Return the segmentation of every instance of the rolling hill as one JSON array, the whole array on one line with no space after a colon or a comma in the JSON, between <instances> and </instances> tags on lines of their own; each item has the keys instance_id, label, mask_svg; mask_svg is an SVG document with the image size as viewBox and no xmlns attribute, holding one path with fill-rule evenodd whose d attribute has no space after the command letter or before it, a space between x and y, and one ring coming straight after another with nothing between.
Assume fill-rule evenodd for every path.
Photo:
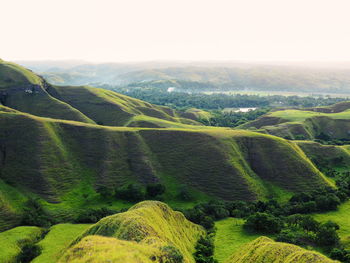
<instances>
[{"instance_id":1,"label":"rolling hill","mask_svg":"<svg viewBox=\"0 0 350 263\"><path fill-rule=\"evenodd\" d=\"M186 185L208 196L231 200L254 200L273 196L278 197L278 189L291 192L312 190L315 186L332 185L316 168L296 144L276 137L240 130L194 126L197 129L181 128L175 129L112 127L69 121L44 118L16 111L0 111L0 138L7 138L0 141L0 168L2 207L1 212L8 214L15 215L25 199L22 195L35 194L48 201L68 210L78 208L69 198L70 194L83 206L84 192L93 194L104 186L112 189L132 183L147 184L161 181L169 190L166 197L170 200L174 200L181 185Z\"/></svg>"},{"instance_id":2,"label":"rolling hill","mask_svg":"<svg viewBox=\"0 0 350 263\"><path fill-rule=\"evenodd\" d=\"M316 252L310 251L291 244L276 242L269 238L265 237L260 237L255 240L249 243L240 249L240 251L236 253L228 259L225 263L256 263L254 262L265 263L276 262L291 263L295 262L302 263L334 263L339 262L330 259Z\"/></svg>"},{"instance_id":3,"label":"rolling hill","mask_svg":"<svg viewBox=\"0 0 350 263\"><path fill-rule=\"evenodd\" d=\"M293 139L307 139L311 140L321 136L326 136L332 139L350 139L350 102L343 102L328 107L324 107L304 109L286 109L276 110L261 117L254 121L243 124L239 128L254 130L265 133L281 137Z\"/></svg>"},{"instance_id":4,"label":"rolling hill","mask_svg":"<svg viewBox=\"0 0 350 263\"><path fill-rule=\"evenodd\" d=\"M192 255L195 250L195 245L197 241L205 232L201 227L190 222L180 212L176 212L171 209L164 203L153 201L145 201L134 206L124 213L113 215L102 219L84 232L58 262L102 262L108 259L113 262L146 262L172 262L171 256L175 251L183 256L183 263L195 263L194 259Z\"/></svg>"},{"instance_id":5,"label":"rolling hill","mask_svg":"<svg viewBox=\"0 0 350 263\"><path fill-rule=\"evenodd\" d=\"M194 121L169 108L157 106L109 91L88 87L60 87L51 85L30 71L11 63L1 62L2 81L1 88L5 99L0 107L0 209L0 229L6 229L18 223L24 203L30 195L40 197L44 205L52 212L54 217L62 218L66 220L74 218L76 210L85 207L87 202L91 206L105 203L98 193L103 188L114 190L132 183L144 186L154 183L163 183L167 190L164 196L165 200L178 203L178 194L183 186L189 187L194 194L194 203L204 199L217 198L228 200L252 200L265 199L295 192L311 190L318 186L333 186L332 182L324 176L308 158L297 144L277 137L248 131L209 127L199 125ZM204 113L192 110L184 115L193 118ZM33 93L25 92L31 86Z\"/></svg>"},{"instance_id":6,"label":"rolling hill","mask_svg":"<svg viewBox=\"0 0 350 263\"><path fill-rule=\"evenodd\" d=\"M16 110L32 114L38 116L83 122L88 123L94 123L112 126L137 126L140 121L133 118L143 116L142 127L149 125L154 126L153 122L157 122L157 127L163 127L162 121L170 121L181 124L199 125L199 123L192 119L183 118L181 112L177 112L167 107L158 106L106 90L83 86L79 87L72 87L54 86L46 82L43 78L24 68L16 64L8 62L0 61L0 104ZM165 123L164 127L168 127L170 123ZM151 118L149 121L147 117Z\"/></svg>"}]
</instances>

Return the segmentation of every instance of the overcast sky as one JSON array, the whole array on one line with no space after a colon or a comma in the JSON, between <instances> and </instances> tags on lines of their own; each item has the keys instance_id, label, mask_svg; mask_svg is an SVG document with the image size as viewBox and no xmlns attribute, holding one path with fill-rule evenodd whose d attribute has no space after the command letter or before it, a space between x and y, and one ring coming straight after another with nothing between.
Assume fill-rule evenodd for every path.
<instances>
[{"instance_id":1,"label":"overcast sky","mask_svg":"<svg viewBox=\"0 0 350 263\"><path fill-rule=\"evenodd\" d=\"M0 0L0 59L13 60L80 59L99 62L106 61L184 60L245 60L254 61L315 60L350 61L350 0L30 0Z\"/></svg>"}]
</instances>

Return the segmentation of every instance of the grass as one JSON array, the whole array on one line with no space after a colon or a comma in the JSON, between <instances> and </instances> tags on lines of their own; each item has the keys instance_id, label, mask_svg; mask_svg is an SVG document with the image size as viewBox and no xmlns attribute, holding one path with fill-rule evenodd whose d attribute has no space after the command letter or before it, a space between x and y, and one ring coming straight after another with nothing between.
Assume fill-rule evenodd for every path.
<instances>
[{"instance_id":1,"label":"grass","mask_svg":"<svg viewBox=\"0 0 350 263\"><path fill-rule=\"evenodd\" d=\"M98 186L104 185L114 188L134 182L145 184L155 181L163 182L168 190L163 199L179 209L199 201L218 197L229 200L238 199L249 200L264 199L273 197L281 200L295 191L308 191L316 185L332 185L313 165L296 144L276 137L247 131L212 127L208 128L196 126L190 128L149 128L113 127L63 120L44 118L18 112L10 112L0 111L0 134L6 137L6 159L1 171L5 186L2 194L4 203L11 203L11 195L4 193L11 190L10 185L25 196L35 194L50 202L42 202L57 216L64 216L66 220L74 218L74 211L84 208L106 206L118 209L132 205L116 200L102 200L96 192ZM177 199L179 188L174 186L188 185L195 195L195 200L187 203Z\"/></svg>"},{"instance_id":2,"label":"grass","mask_svg":"<svg viewBox=\"0 0 350 263\"><path fill-rule=\"evenodd\" d=\"M339 235L343 244L345 245L347 249L350 249L350 222L349 218L350 212L350 201L347 201L339 206L339 210L320 214L316 214L314 215L315 219L321 222L325 222L329 220L336 222L340 226L340 230L338 232Z\"/></svg>"},{"instance_id":3,"label":"grass","mask_svg":"<svg viewBox=\"0 0 350 263\"><path fill-rule=\"evenodd\" d=\"M76 87L63 87L55 86L53 94L65 102L71 105L96 122L103 125L112 126L130 126L153 127L182 127L181 124L187 124L198 125L199 123L190 119L182 118L179 113L169 108L155 105L108 90L84 86Z\"/></svg>"},{"instance_id":4,"label":"grass","mask_svg":"<svg viewBox=\"0 0 350 263\"><path fill-rule=\"evenodd\" d=\"M150 246L141 245L134 242L119 240L114 238L98 236L88 236L76 245L64 255L58 263L74 263L97 262L132 263L161 263L158 261L152 260L152 258L159 257L161 254L157 248Z\"/></svg>"},{"instance_id":5,"label":"grass","mask_svg":"<svg viewBox=\"0 0 350 263\"><path fill-rule=\"evenodd\" d=\"M47 235L38 244L41 249L41 254L32 261L32 263L39 263L56 262L61 257L64 252L76 238L84 232L90 225L88 224L59 224L51 227Z\"/></svg>"},{"instance_id":6,"label":"grass","mask_svg":"<svg viewBox=\"0 0 350 263\"><path fill-rule=\"evenodd\" d=\"M251 234L244 231L242 227L244 222L244 219L232 218L228 218L215 222L215 226L217 229L215 237L215 252L214 257L221 263L225 262L232 254L240 250L241 247L260 236L257 234Z\"/></svg>"},{"instance_id":7,"label":"grass","mask_svg":"<svg viewBox=\"0 0 350 263\"><path fill-rule=\"evenodd\" d=\"M275 111L267 115L269 116L278 117L286 120L292 122L300 122L304 121L308 118L314 117L317 116L324 116L329 117L335 119L350 119L350 110L342 111L344 112L334 113L325 113L309 111L293 110L282 110L278 111Z\"/></svg>"},{"instance_id":8,"label":"grass","mask_svg":"<svg viewBox=\"0 0 350 263\"><path fill-rule=\"evenodd\" d=\"M293 263L328 263L337 262L330 259L316 252L307 250L297 246L290 244L278 242L274 242L272 239L265 237L260 237L255 240L249 243L244 246L237 252L232 255L225 263L257 263L255 262L264 263L276 262Z\"/></svg>"},{"instance_id":9,"label":"grass","mask_svg":"<svg viewBox=\"0 0 350 263\"><path fill-rule=\"evenodd\" d=\"M28 243L34 243L39 240L44 230L38 227L26 226L17 227L0 233L0 263L10 263L15 262L16 257L21 253L22 246Z\"/></svg>"},{"instance_id":10,"label":"grass","mask_svg":"<svg viewBox=\"0 0 350 263\"><path fill-rule=\"evenodd\" d=\"M74 252L78 247L82 247L82 255L84 258L89 251L91 244L86 246L86 237L93 235L111 237L131 242L126 244L133 244L138 243L134 249L138 249L139 245L142 245L142 250L147 251L147 249L157 251L157 255L161 253L161 248L165 246L173 246L177 248L184 257L184 263L195 262L192 256L197 241L204 233L203 228L188 221L181 213L171 210L170 207L163 203L154 201L144 201L132 207L126 212L114 215L104 218L94 225L93 225L84 233L80 237L77 241L77 245L68 251L63 258L65 262L71 262ZM111 257L118 257L120 256L112 253ZM122 249L121 254L125 251ZM97 258L101 255L96 255Z\"/></svg>"}]
</instances>

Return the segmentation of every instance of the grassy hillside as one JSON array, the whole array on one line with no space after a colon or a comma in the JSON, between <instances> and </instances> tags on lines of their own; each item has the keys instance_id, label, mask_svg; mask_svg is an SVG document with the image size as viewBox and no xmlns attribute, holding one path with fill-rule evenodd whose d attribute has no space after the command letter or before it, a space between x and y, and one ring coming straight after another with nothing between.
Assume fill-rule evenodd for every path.
<instances>
[{"instance_id":1,"label":"grassy hillside","mask_svg":"<svg viewBox=\"0 0 350 263\"><path fill-rule=\"evenodd\" d=\"M24 245L38 241L43 233L43 229L36 227L23 226L21 227L17 227L7 231L0 233L0 263L8 263L17 262L17 258L20 254Z\"/></svg>"},{"instance_id":2,"label":"grassy hillside","mask_svg":"<svg viewBox=\"0 0 350 263\"><path fill-rule=\"evenodd\" d=\"M32 263L39 263L56 262L61 257L64 252L76 238L82 234L90 225L86 224L59 224L51 227L45 237L39 242L36 244L40 247L41 251L40 255L33 260Z\"/></svg>"},{"instance_id":3,"label":"grassy hillside","mask_svg":"<svg viewBox=\"0 0 350 263\"><path fill-rule=\"evenodd\" d=\"M244 219L236 218L228 218L215 222L215 226L217 230L215 237L215 258L221 263L225 262L232 254L242 250L239 249L246 244L254 240L259 237L259 234L252 234L247 232L243 230Z\"/></svg>"},{"instance_id":4,"label":"grassy hillside","mask_svg":"<svg viewBox=\"0 0 350 263\"><path fill-rule=\"evenodd\" d=\"M90 123L93 123L93 121L71 106L51 96L47 91L50 86L42 78L30 71L16 64L2 61L0 64L0 104L25 112L40 116L72 120Z\"/></svg>"},{"instance_id":5,"label":"grassy hillside","mask_svg":"<svg viewBox=\"0 0 350 263\"><path fill-rule=\"evenodd\" d=\"M181 185L188 185L195 192L201 192L208 196L217 197L229 200L237 199L254 200L261 198L278 197L286 191L308 191L317 186L331 184L314 166L296 144L276 137L251 132L219 128L185 129L150 129L100 126L77 122L49 119L21 113L0 111L0 138L7 138L0 141L0 177L3 181L4 188L0 188L3 206L11 213L11 207L21 207L20 193L33 193L52 203L59 203L50 207L75 210L94 202L98 196L96 190L103 186L113 189L133 182L143 184L162 182L168 190L165 195L168 200L176 200ZM16 200L9 196L9 191L18 193Z\"/></svg>"},{"instance_id":6,"label":"grassy hillside","mask_svg":"<svg viewBox=\"0 0 350 263\"><path fill-rule=\"evenodd\" d=\"M350 128L350 106L349 102L342 102L329 107L305 109L303 110L280 110L274 111L255 120L242 125L240 128L247 129L258 129L258 131L281 137L286 137L293 139L303 138L304 139L314 139L323 134L333 139L350 139L348 131Z\"/></svg>"},{"instance_id":7,"label":"grassy hillside","mask_svg":"<svg viewBox=\"0 0 350 263\"><path fill-rule=\"evenodd\" d=\"M285 243L276 242L266 237L260 237L252 242L247 244L229 258L225 263L253 263L257 262L262 263L278 262L289 263L328 263L337 262L330 259L316 252L306 250L297 246Z\"/></svg>"},{"instance_id":8,"label":"grassy hillside","mask_svg":"<svg viewBox=\"0 0 350 263\"><path fill-rule=\"evenodd\" d=\"M182 124L199 125L195 120L182 117L180 112L177 112L167 107L157 106L110 91L85 86L77 87L56 87L49 84L44 79L27 69L13 63L0 61L0 104L20 111L33 114L38 116L77 121L88 123L97 123L102 125L117 126L136 126L139 124L143 127L168 127L175 124L164 122L162 121L174 122L180 125ZM132 119L140 115L144 119L141 121Z\"/></svg>"},{"instance_id":9,"label":"grassy hillside","mask_svg":"<svg viewBox=\"0 0 350 263\"><path fill-rule=\"evenodd\" d=\"M63 256L60 262L85 262L88 260L95 262L101 262L106 258L113 258L114 262L131 262L164 262L160 259L166 254L167 249L170 246L177 250L183 255L185 263L194 262L193 256L195 244L204 231L201 227L190 222L180 213L172 210L164 203L153 201L145 201L134 206L124 213L113 215L105 218L89 228L79 239L82 239ZM91 254L92 249L99 252ZM100 236L111 237L109 239L100 237ZM117 239L126 240L128 241L121 241Z\"/></svg>"},{"instance_id":10,"label":"grassy hillside","mask_svg":"<svg viewBox=\"0 0 350 263\"><path fill-rule=\"evenodd\" d=\"M59 99L71 105L99 124L111 126L136 126L136 122L132 119L135 117L142 116L143 118L150 117L147 121L151 123L152 121L161 122L162 120L174 122L178 123L199 125L199 123L193 120L183 118L175 111L169 108L155 105L107 90L84 86L76 87L62 87L56 86L51 89L50 92Z\"/></svg>"},{"instance_id":11,"label":"grassy hillside","mask_svg":"<svg viewBox=\"0 0 350 263\"><path fill-rule=\"evenodd\" d=\"M350 201L348 201L342 204L341 204L338 210L325 213L319 214L314 215L315 219L321 222L326 222L330 220L337 223L340 226L339 235L341 239L342 244L344 245L346 249L350 249L350 222L349 218L350 210Z\"/></svg>"}]
</instances>

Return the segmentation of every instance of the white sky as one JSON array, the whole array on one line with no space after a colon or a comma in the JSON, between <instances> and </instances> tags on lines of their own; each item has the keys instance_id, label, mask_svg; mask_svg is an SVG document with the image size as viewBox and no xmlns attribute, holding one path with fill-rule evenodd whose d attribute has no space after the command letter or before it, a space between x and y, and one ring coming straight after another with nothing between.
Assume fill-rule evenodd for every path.
<instances>
[{"instance_id":1,"label":"white sky","mask_svg":"<svg viewBox=\"0 0 350 263\"><path fill-rule=\"evenodd\" d=\"M7 60L81 59L98 62L107 61L181 60L330 60L350 61L350 0L29 0L0 0L0 57Z\"/></svg>"}]
</instances>

